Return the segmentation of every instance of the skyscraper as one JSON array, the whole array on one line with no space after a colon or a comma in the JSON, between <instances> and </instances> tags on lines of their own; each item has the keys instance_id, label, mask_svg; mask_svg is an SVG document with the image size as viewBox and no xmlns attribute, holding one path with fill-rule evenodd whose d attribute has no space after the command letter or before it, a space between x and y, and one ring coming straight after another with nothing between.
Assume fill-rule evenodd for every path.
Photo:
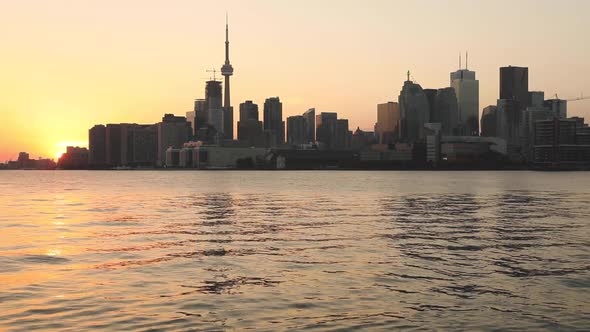
<instances>
[{"instance_id":1,"label":"skyscraper","mask_svg":"<svg viewBox=\"0 0 590 332\"><path fill-rule=\"evenodd\" d=\"M233 74L233 68L230 63L229 56L229 37L227 15L226 16L226 30L225 53L225 63L221 68L221 72L224 77L225 90L224 94L223 115L223 131L225 139L233 139L233 108L230 101L230 78Z\"/></svg>"},{"instance_id":2,"label":"skyscraper","mask_svg":"<svg viewBox=\"0 0 590 332\"><path fill-rule=\"evenodd\" d=\"M450 74L451 87L454 88L458 104L458 127L460 128L458 134L468 136L479 136L479 82L476 78L476 73L467 69L467 64L465 69L460 69Z\"/></svg>"},{"instance_id":3,"label":"skyscraper","mask_svg":"<svg viewBox=\"0 0 590 332\"><path fill-rule=\"evenodd\" d=\"M88 163L92 166L104 166L106 163L106 127L103 125L94 125L89 131L89 159Z\"/></svg>"},{"instance_id":4,"label":"skyscraper","mask_svg":"<svg viewBox=\"0 0 590 332\"><path fill-rule=\"evenodd\" d=\"M482 113L481 120L481 136L486 137L497 137L497 106L491 105L484 108Z\"/></svg>"},{"instance_id":5,"label":"skyscraper","mask_svg":"<svg viewBox=\"0 0 590 332\"><path fill-rule=\"evenodd\" d=\"M221 82L214 79L206 82L206 87L205 98L207 110L207 119L209 127L213 128L214 134L209 136L208 139L211 139L212 135L215 139L222 138L223 134L224 127L223 122L224 115L222 105L222 91Z\"/></svg>"},{"instance_id":6,"label":"skyscraper","mask_svg":"<svg viewBox=\"0 0 590 332\"><path fill-rule=\"evenodd\" d=\"M264 104L264 119L263 123L265 132L269 135L270 142L270 146L279 146L285 143L285 124L282 118L282 104L280 101L279 97L270 97L272 98L267 98Z\"/></svg>"},{"instance_id":7,"label":"skyscraper","mask_svg":"<svg viewBox=\"0 0 590 332\"><path fill-rule=\"evenodd\" d=\"M307 143L306 140L306 129L305 120L304 116L300 115L292 116L287 118L287 143L291 145L299 145Z\"/></svg>"},{"instance_id":8,"label":"skyscraper","mask_svg":"<svg viewBox=\"0 0 590 332\"><path fill-rule=\"evenodd\" d=\"M187 121L185 117L175 116L172 114L165 114L161 122L157 124L157 165L161 166L165 165L166 157L166 151L169 147L176 148L180 148L183 144L189 140L191 129L190 122Z\"/></svg>"},{"instance_id":9,"label":"skyscraper","mask_svg":"<svg viewBox=\"0 0 590 332\"><path fill-rule=\"evenodd\" d=\"M250 146L263 146L265 145L263 133L263 127L262 122L259 121L259 116L258 105L249 100L240 104L239 111L239 120L237 124L237 130L238 140Z\"/></svg>"},{"instance_id":10,"label":"skyscraper","mask_svg":"<svg viewBox=\"0 0 590 332\"><path fill-rule=\"evenodd\" d=\"M500 68L500 99L509 100L514 100L518 102L518 108L523 110L527 107L529 102L528 79L528 67L517 67L509 66Z\"/></svg>"},{"instance_id":11,"label":"skyscraper","mask_svg":"<svg viewBox=\"0 0 590 332\"><path fill-rule=\"evenodd\" d=\"M432 112L430 122L441 123L441 131L442 135L454 135L458 133L457 131L459 119L458 110L458 102L454 88L447 87L449 88L444 88L438 89L434 102L433 113Z\"/></svg>"},{"instance_id":12,"label":"skyscraper","mask_svg":"<svg viewBox=\"0 0 590 332\"><path fill-rule=\"evenodd\" d=\"M375 125L375 133L377 136L378 142L382 144L386 144L393 143L398 136L398 131L400 116L399 104L396 102L386 102L388 103L378 104L377 107L377 122Z\"/></svg>"},{"instance_id":13,"label":"skyscraper","mask_svg":"<svg viewBox=\"0 0 590 332\"><path fill-rule=\"evenodd\" d=\"M424 138L424 124L429 122L430 118L430 106L426 95L420 85L411 81L408 73L408 79L404 83L404 85L398 99L400 110L400 136L401 140L410 143L414 143Z\"/></svg>"}]
</instances>

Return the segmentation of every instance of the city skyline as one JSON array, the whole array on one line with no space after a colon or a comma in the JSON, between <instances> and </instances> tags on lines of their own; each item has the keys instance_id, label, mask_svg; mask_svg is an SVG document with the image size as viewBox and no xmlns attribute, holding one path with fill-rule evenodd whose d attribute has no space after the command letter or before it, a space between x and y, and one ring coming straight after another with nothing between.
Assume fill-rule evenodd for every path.
<instances>
[{"instance_id":1,"label":"city skyline","mask_svg":"<svg viewBox=\"0 0 590 332\"><path fill-rule=\"evenodd\" d=\"M573 98L590 91L586 77L590 74L588 46L575 39L575 32L589 28L583 17L550 6L551 2L520 2L515 5L505 2L472 5L464 1L450 1L447 7L473 27L442 39L428 38L417 20L410 31L398 30L409 17L396 17L393 22L375 20L377 12L395 7L405 8L409 14L417 5L377 2L369 9L357 2L348 2L333 8L330 2L314 5L314 11L303 11L310 3L285 5L264 1L248 3L249 11L239 2L210 5L179 2L173 8L161 2L142 2L142 10L135 18L137 26L127 25L124 19L139 3L128 2L124 7L113 2L95 3L92 9L73 3L67 9L35 1L38 12L27 10L32 2L0 4L3 13L12 13L0 25L6 25L5 31L18 31L6 37L8 67L0 82L0 88L11 93L0 100L0 107L7 116L1 125L0 160L15 159L19 151L28 151L33 157L42 156L53 158L68 145L85 145L89 129L94 123L155 123L165 113L183 115L192 109L194 99L200 97L208 68L218 68L223 52L223 13L229 10L232 27L232 62L241 68L232 80L233 107L249 99L260 105L270 96L279 96L284 106L283 119L315 107L318 112L335 112L350 121L350 128L372 129L377 117L377 104L396 101L408 68L423 89L449 87L448 74L459 69L457 54L468 49L470 56L469 69L475 71L480 84L479 115L487 105L495 105L499 94L498 67L512 65L527 66L531 74L530 91L544 90L547 97ZM499 35L506 27L487 26L498 35L481 31L483 18L492 16L502 9L526 7L536 10L526 20L537 19L544 24L532 35L533 27L524 25L500 41ZM587 101L568 104L568 115L590 117ZM208 15L197 23L188 21L187 10L194 7L209 8ZM444 20L433 16L441 4L429 1L424 15L441 24ZM271 24L284 21L273 30L249 23L264 18ZM424 38L421 43L407 44L408 32ZM439 34L459 28L455 21L442 26ZM589 4L579 1L569 1L580 13ZM484 46L475 42L478 35L490 38ZM353 17L367 25L351 24ZM185 45L187 41L198 44L197 48ZM234 112L234 129L238 118ZM303 14L307 20L297 21ZM125 39L134 41L123 45ZM507 47L500 55L501 46Z\"/></svg>"}]
</instances>

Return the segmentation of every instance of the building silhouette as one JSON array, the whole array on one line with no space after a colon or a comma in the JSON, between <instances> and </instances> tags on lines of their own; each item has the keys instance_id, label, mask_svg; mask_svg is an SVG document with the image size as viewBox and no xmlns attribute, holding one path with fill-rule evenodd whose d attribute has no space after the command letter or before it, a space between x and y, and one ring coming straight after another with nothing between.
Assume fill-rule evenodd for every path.
<instances>
[{"instance_id":1,"label":"building silhouette","mask_svg":"<svg viewBox=\"0 0 590 332\"><path fill-rule=\"evenodd\" d=\"M287 117L287 144L296 146L308 143L307 139L306 130L306 123L304 115L298 115L294 116Z\"/></svg>"},{"instance_id":2,"label":"building silhouette","mask_svg":"<svg viewBox=\"0 0 590 332\"><path fill-rule=\"evenodd\" d=\"M414 143L424 139L424 124L430 122L430 106L426 95L420 85L411 81L408 73L408 79L406 80L398 98L400 110L400 139L405 142L410 143Z\"/></svg>"},{"instance_id":3,"label":"building silhouette","mask_svg":"<svg viewBox=\"0 0 590 332\"><path fill-rule=\"evenodd\" d=\"M259 114L258 105L249 100L239 105L239 120L237 126L238 141L249 146L264 146L266 145L263 133L263 125L261 121L259 121Z\"/></svg>"},{"instance_id":4,"label":"building silhouette","mask_svg":"<svg viewBox=\"0 0 590 332\"><path fill-rule=\"evenodd\" d=\"M450 79L451 87L455 90L458 106L458 134L466 136L479 136L479 82L476 78L476 73L467 69L467 63L465 69L460 69L450 74Z\"/></svg>"},{"instance_id":5,"label":"building silhouette","mask_svg":"<svg viewBox=\"0 0 590 332\"><path fill-rule=\"evenodd\" d=\"M383 144L387 144L394 143L399 136L398 129L399 129L400 113L399 103L395 102L389 102L377 105L377 121L374 127L374 131L377 136L378 143Z\"/></svg>"},{"instance_id":6,"label":"building silhouette","mask_svg":"<svg viewBox=\"0 0 590 332\"><path fill-rule=\"evenodd\" d=\"M497 106L491 105L484 108L482 113L481 120L481 136L488 137L497 137Z\"/></svg>"},{"instance_id":7,"label":"building silhouette","mask_svg":"<svg viewBox=\"0 0 590 332\"><path fill-rule=\"evenodd\" d=\"M106 127L106 159L106 165L113 167L121 166L121 124L107 124Z\"/></svg>"},{"instance_id":8,"label":"building silhouette","mask_svg":"<svg viewBox=\"0 0 590 332\"><path fill-rule=\"evenodd\" d=\"M89 166L94 167L101 167L106 165L106 127L103 125L94 125L89 131L89 147L88 162Z\"/></svg>"},{"instance_id":9,"label":"building silhouette","mask_svg":"<svg viewBox=\"0 0 590 332\"><path fill-rule=\"evenodd\" d=\"M306 142L304 143L311 143L315 142L316 138L315 137L316 132L315 117L315 108L311 108L304 112L303 115L305 123L305 132L306 132L305 136Z\"/></svg>"},{"instance_id":10,"label":"building silhouette","mask_svg":"<svg viewBox=\"0 0 590 332\"><path fill-rule=\"evenodd\" d=\"M175 116L172 114L165 114L161 121L156 125L157 129L157 166L164 166L166 161L166 151L169 147L176 148L180 148L184 143L188 141L191 135L191 128L190 124L185 117Z\"/></svg>"},{"instance_id":11,"label":"building silhouette","mask_svg":"<svg viewBox=\"0 0 590 332\"><path fill-rule=\"evenodd\" d=\"M349 130L348 119L338 119L336 112L322 112L316 115L316 140L322 148L330 150L333 149L346 149L351 147L352 134Z\"/></svg>"},{"instance_id":12,"label":"building silhouette","mask_svg":"<svg viewBox=\"0 0 590 332\"><path fill-rule=\"evenodd\" d=\"M278 96L265 99L263 114L264 119L263 124L265 133L268 137L270 146L273 147L279 146L284 144L285 140L285 124L282 118L282 104Z\"/></svg>"},{"instance_id":13,"label":"building silhouette","mask_svg":"<svg viewBox=\"0 0 590 332\"><path fill-rule=\"evenodd\" d=\"M528 67L519 67L509 66L500 68L500 99L507 100L513 100L517 102L516 107L520 110L524 110L529 104L528 75Z\"/></svg>"},{"instance_id":14,"label":"building silhouette","mask_svg":"<svg viewBox=\"0 0 590 332\"><path fill-rule=\"evenodd\" d=\"M432 109L430 122L441 124L441 134L449 136L459 134L460 132L459 119L458 100L454 88L450 87L438 89L437 91ZM475 135L467 135L470 136L477 136Z\"/></svg>"}]
</instances>

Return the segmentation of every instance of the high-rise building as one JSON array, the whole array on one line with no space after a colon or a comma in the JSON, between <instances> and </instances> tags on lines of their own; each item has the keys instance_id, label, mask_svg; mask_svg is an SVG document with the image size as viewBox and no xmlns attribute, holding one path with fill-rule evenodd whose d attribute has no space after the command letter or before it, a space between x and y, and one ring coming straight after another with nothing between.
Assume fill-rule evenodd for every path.
<instances>
[{"instance_id":1,"label":"high-rise building","mask_svg":"<svg viewBox=\"0 0 590 332\"><path fill-rule=\"evenodd\" d=\"M263 113L264 119L263 123L264 127L264 131L268 134L270 141L270 146L279 146L285 143L285 124L282 118L282 104L280 101L279 97L270 97L272 98L267 98L264 104L264 109Z\"/></svg>"},{"instance_id":2,"label":"high-rise building","mask_svg":"<svg viewBox=\"0 0 590 332\"><path fill-rule=\"evenodd\" d=\"M193 134L197 136L197 133L199 129L203 129L208 127L207 101L204 99L196 99L194 103L195 121L195 128Z\"/></svg>"},{"instance_id":3,"label":"high-rise building","mask_svg":"<svg viewBox=\"0 0 590 332\"><path fill-rule=\"evenodd\" d=\"M189 121L191 123L192 133L194 134L196 130L196 111L188 111L190 112L186 112L186 117L188 122Z\"/></svg>"},{"instance_id":4,"label":"high-rise building","mask_svg":"<svg viewBox=\"0 0 590 332\"><path fill-rule=\"evenodd\" d=\"M207 110L207 114L208 128L210 131L206 140L210 141L212 140L217 143L221 137L223 138L224 123L223 119L224 115L222 104L222 91L221 82L214 79L206 82L206 87L205 98Z\"/></svg>"},{"instance_id":5,"label":"high-rise building","mask_svg":"<svg viewBox=\"0 0 590 332\"><path fill-rule=\"evenodd\" d=\"M449 136L458 134L459 122L458 100L454 88L448 87L450 88L442 88L437 90L433 111L431 114L430 122L442 124L440 130L441 134Z\"/></svg>"},{"instance_id":6,"label":"high-rise building","mask_svg":"<svg viewBox=\"0 0 590 332\"><path fill-rule=\"evenodd\" d=\"M287 143L291 145L299 145L303 144L308 143L306 137L306 125L304 116L300 115L295 116L291 116L287 118Z\"/></svg>"},{"instance_id":7,"label":"high-rise building","mask_svg":"<svg viewBox=\"0 0 590 332\"><path fill-rule=\"evenodd\" d=\"M306 143L311 143L315 142L316 138L315 137L316 130L315 119L315 108L310 108L305 112L303 113L304 121L305 121Z\"/></svg>"},{"instance_id":8,"label":"high-rise building","mask_svg":"<svg viewBox=\"0 0 590 332\"><path fill-rule=\"evenodd\" d=\"M386 102L388 103L378 104L377 107L377 122L374 127L375 133L380 144L388 144L393 143L399 135L398 132L400 117L400 110L398 102Z\"/></svg>"},{"instance_id":9,"label":"high-rise building","mask_svg":"<svg viewBox=\"0 0 590 332\"><path fill-rule=\"evenodd\" d=\"M559 98L553 98L555 99L550 99L543 102L544 107L549 109L553 112L555 116L561 119L566 119L567 117L567 100L557 99Z\"/></svg>"},{"instance_id":10,"label":"high-rise building","mask_svg":"<svg viewBox=\"0 0 590 332\"><path fill-rule=\"evenodd\" d=\"M121 130L121 165L126 166L155 166L157 159L157 125L147 125L131 124L129 125L122 125Z\"/></svg>"},{"instance_id":11,"label":"high-rise building","mask_svg":"<svg viewBox=\"0 0 590 332\"><path fill-rule=\"evenodd\" d=\"M122 124L106 124L106 164L112 167L121 166L121 128Z\"/></svg>"},{"instance_id":12,"label":"high-rise building","mask_svg":"<svg viewBox=\"0 0 590 332\"><path fill-rule=\"evenodd\" d=\"M226 28L225 53L225 63L221 68L221 72L224 77L225 90L224 94L223 115L223 137L226 139L233 139L233 107L231 106L230 95L230 78L233 74L233 68L230 63L229 56L229 32L228 28L227 15L226 17Z\"/></svg>"},{"instance_id":13,"label":"high-rise building","mask_svg":"<svg viewBox=\"0 0 590 332\"><path fill-rule=\"evenodd\" d=\"M519 147L520 145L521 122L522 116L522 111L520 108L520 103L514 99L499 99L497 102L497 126L496 133L498 137L505 139L508 144L513 147Z\"/></svg>"},{"instance_id":14,"label":"high-rise building","mask_svg":"<svg viewBox=\"0 0 590 332\"><path fill-rule=\"evenodd\" d=\"M509 66L500 68L500 99L509 100L513 100L517 102L517 108L523 110L529 105L528 75L528 67L517 67Z\"/></svg>"},{"instance_id":15,"label":"high-rise building","mask_svg":"<svg viewBox=\"0 0 590 332\"><path fill-rule=\"evenodd\" d=\"M491 105L484 108L481 118L481 136L488 137L497 137L497 106Z\"/></svg>"},{"instance_id":16,"label":"high-rise building","mask_svg":"<svg viewBox=\"0 0 590 332\"><path fill-rule=\"evenodd\" d=\"M351 145L352 133L349 129L349 124L348 119L337 119L336 125L335 140L334 138L335 143L334 148L339 149L348 149Z\"/></svg>"},{"instance_id":17,"label":"high-rise building","mask_svg":"<svg viewBox=\"0 0 590 332\"><path fill-rule=\"evenodd\" d=\"M90 166L104 166L106 163L106 127L103 125L94 125L89 131L89 160L88 162Z\"/></svg>"},{"instance_id":18,"label":"high-rise building","mask_svg":"<svg viewBox=\"0 0 590 332\"><path fill-rule=\"evenodd\" d=\"M450 74L451 87L454 88L458 104L458 127L460 132L458 134L466 136L479 136L479 82L476 78L476 73L467 69L467 64L465 69L460 69Z\"/></svg>"},{"instance_id":19,"label":"high-rise building","mask_svg":"<svg viewBox=\"0 0 590 332\"><path fill-rule=\"evenodd\" d=\"M237 133L239 142L244 142L249 146L265 146L265 142L263 132L263 126L261 121L259 121L259 116L258 105L249 100L240 104L239 111L239 120L237 126L238 131Z\"/></svg>"},{"instance_id":20,"label":"high-rise building","mask_svg":"<svg viewBox=\"0 0 590 332\"><path fill-rule=\"evenodd\" d=\"M424 139L424 124L429 122L430 118L430 106L426 95L420 85L411 81L408 73L408 79L404 83L404 85L398 99L400 110L400 129L399 127L400 139L405 142L413 143Z\"/></svg>"},{"instance_id":21,"label":"high-rise building","mask_svg":"<svg viewBox=\"0 0 590 332\"><path fill-rule=\"evenodd\" d=\"M322 146L329 149L334 148L336 143L335 141L337 121L337 113L331 112L322 112L316 115L316 141L322 144Z\"/></svg>"},{"instance_id":22,"label":"high-rise building","mask_svg":"<svg viewBox=\"0 0 590 332\"><path fill-rule=\"evenodd\" d=\"M166 151L169 147L176 148L181 148L183 144L189 140L191 131L190 122L187 121L185 117L175 116L172 114L165 114L161 122L157 124L157 165L161 166L165 165L166 157Z\"/></svg>"}]
</instances>

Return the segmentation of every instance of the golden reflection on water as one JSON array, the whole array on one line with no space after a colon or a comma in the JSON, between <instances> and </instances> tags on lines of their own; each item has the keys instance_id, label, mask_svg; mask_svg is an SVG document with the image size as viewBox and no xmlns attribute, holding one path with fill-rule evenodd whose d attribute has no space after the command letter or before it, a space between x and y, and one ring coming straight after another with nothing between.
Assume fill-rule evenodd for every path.
<instances>
[{"instance_id":1,"label":"golden reflection on water","mask_svg":"<svg viewBox=\"0 0 590 332\"><path fill-rule=\"evenodd\" d=\"M516 330L556 329L587 326L589 281L584 273L590 265L588 251L590 193L583 173L548 174L545 183L538 183L538 173L484 172L9 172L0 172L0 191L14 193L0 196L0 327L47 330L67 328L120 330L177 329L303 329L318 325L323 328L390 329L406 328L487 330L501 325Z\"/></svg>"}]
</instances>

